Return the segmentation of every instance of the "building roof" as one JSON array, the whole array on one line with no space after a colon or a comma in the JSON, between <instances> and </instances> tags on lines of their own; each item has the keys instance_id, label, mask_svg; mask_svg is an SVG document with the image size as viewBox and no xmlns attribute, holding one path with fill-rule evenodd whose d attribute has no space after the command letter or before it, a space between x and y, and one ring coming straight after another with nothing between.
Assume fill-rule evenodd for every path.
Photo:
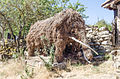
<instances>
[{"instance_id":1,"label":"building roof","mask_svg":"<svg viewBox=\"0 0 120 79\"><path fill-rule=\"evenodd\" d=\"M115 5L116 4L120 1L120 0L109 0L105 1L102 5L102 7L107 8L110 10L113 10L117 8Z\"/></svg>"}]
</instances>

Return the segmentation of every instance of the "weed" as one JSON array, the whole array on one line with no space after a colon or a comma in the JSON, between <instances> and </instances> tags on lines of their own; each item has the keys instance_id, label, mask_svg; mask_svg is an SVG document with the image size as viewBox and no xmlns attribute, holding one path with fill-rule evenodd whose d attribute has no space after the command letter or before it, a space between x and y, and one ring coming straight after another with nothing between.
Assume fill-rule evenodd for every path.
<instances>
[{"instance_id":1,"label":"weed","mask_svg":"<svg viewBox=\"0 0 120 79\"><path fill-rule=\"evenodd\" d=\"M52 70L52 65L54 61L54 56L55 48L54 44L50 45L50 43L47 38L44 37L46 36L42 36L41 38L43 41L42 40L44 47L43 49L45 50L45 54L46 52L50 57L49 61L47 62L40 56L39 56L43 61L45 63L45 67L49 70Z\"/></svg>"},{"instance_id":2,"label":"weed","mask_svg":"<svg viewBox=\"0 0 120 79\"><path fill-rule=\"evenodd\" d=\"M22 75L21 74L21 79L28 79L26 76Z\"/></svg>"},{"instance_id":3,"label":"weed","mask_svg":"<svg viewBox=\"0 0 120 79\"><path fill-rule=\"evenodd\" d=\"M99 66L93 66L93 71L95 71L95 73L99 73L100 71L98 67Z\"/></svg>"},{"instance_id":4,"label":"weed","mask_svg":"<svg viewBox=\"0 0 120 79\"><path fill-rule=\"evenodd\" d=\"M18 58L19 56L19 54L17 53L13 53L12 56L14 59Z\"/></svg>"},{"instance_id":5,"label":"weed","mask_svg":"<svg viewBox=\"0 0 120 79\"><path fill-rule=\"evenodd\" d=\"M107 60L111 57L110 56L109 54L105 54L104 59Z\"/></svg>"},{"instance_id":6,"label":"weed","mask_svg":"<svg viewBox=\"0 0 120 79\"><path fill-rule=\"evenodd\" d=\"M25 49L21 48L20 49L20 57L21 55L24 60L25 58L25 54L24 53Z\"/></svg>"},{"instance_id":7,"label":"weed","mask_svg":"<svg viewBox=\"0 0 120 79\"><path fill-rule=\"evenodd\" d=\"M1 54L1 61L6 62L7 62L10 57L9 55L5 54Z\"/></svg>"},{"instance_id":8,"label":"weed","mask_svg":"<svg viewBox=\"0 0 120 79\"><path fill-rule=\"evenodd\" d=\"M112 55L108 54L105 54L104 59L107 60L109 59L112 60Z\"/></svg>"},{"instance_id":9,"label":"weed","mask_svg":"<svg viewBox=\"0 0 120 79\"><path fill-rule=\"evenodd\" d=\"M0 76L5 76L6 74L4 72L0 72Z\"/></svg>"},{"instance_id":10,"label":"weed","mask_svg":"<svg viewBox=\"0 0 120 79\"><path fill-rule=\"evenodd\" d=\"M34 70L32 67L31 72L28 67L28 65L25 69L25 73L28 74L26 75L32 78L33 74L33 70Z\"/></svg>"},{"instance_id":11,"label":"weed","mask_svg":"<svg viewBox=\"0 0 120 79\"><path fill-rule=\"evenodd\" d=\"M34 68L31 68L31 70L29 66L25 66L25 70L24 68L25 74L23 74L21 75L21 79L27 79L32 78L34 73L33 74Z\"/></svg>"},{"instance_id":12,"label":"weed","mask_svg":"<svg viewBox=\"0 0 120 79\"><path fill-rule=\"evenodd\" d=\"M42 61L44 62L45 66L48 70L52 70L52 64L50 62L46 62L41 56L39 56Z\"/></svg>"},{"instance_id":13,"label":"weed","mask_svg":"<svg viewBox=\"0 0 120 79\"><path fill-rule=\"evenodd\" d=\"M50 55L51 59L50 57L50 62L52 65L54 61L54 57L55 47L56 46L52 45L49 50L50 50Z\"/></svg>"}]
</instances>

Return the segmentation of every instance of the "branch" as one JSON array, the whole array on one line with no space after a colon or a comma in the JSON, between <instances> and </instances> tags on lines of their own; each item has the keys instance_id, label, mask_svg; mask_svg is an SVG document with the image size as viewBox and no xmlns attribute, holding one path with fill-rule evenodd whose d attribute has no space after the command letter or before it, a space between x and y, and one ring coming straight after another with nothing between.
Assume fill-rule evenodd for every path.
<instances>
[{"instance_id":1,"label":"branch","mask_svg":"<svg viewBox=\"0 0 120 79\"><path fill-rule=\"evenodd\" d=\"M14 34L13 31L13 30L9 22L4 14L0 11L0 15L2 15L4 19L8 25L8 26L13 37L16 44L16 39Z\"/></svg>"}]
</instances>

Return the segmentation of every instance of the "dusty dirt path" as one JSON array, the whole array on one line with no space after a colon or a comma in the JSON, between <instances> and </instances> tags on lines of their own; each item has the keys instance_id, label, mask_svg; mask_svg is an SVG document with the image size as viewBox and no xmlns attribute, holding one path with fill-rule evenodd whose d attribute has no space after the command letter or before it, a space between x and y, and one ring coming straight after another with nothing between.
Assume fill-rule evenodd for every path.
<instances>
[{"instance_id":1,"label":"dusty dirt path","mask_svg":"<svg viewBox=\"0 0 120 79\"><path fill-rule=\"evenodd\" d=\"M1 61L0 66L0 79L22 79L21 76L24 77L26 77L26 79L118 79L120 78L117 78L116 70L113 66L113 64L114 62L110 60L106 61L98 66L94 66L89 64L89 65L74 66L70 66L67 68L71 70L70 72L64 71L66 70L58 71L57 74L52 72L47 71L47 69L45 67L41 66L36 66L32 68L34 68L32 77L30 78L30 77L26 75L25 70L25 63L23 61L19 60L10 60L6 63L7 62L3 63ZM31 74L32 70L31 72L31 66L29 66L29 69L28 69Z\"/></svg>"},{"instance_id":2,"label":"dusty dirt path","mask_svg":"<svg viewBox=\"0 0 120 79\"><path fill-rule=\"evenodd\" d=\"M112 64L114 63L111 61L107 61L102 64L98 66L88 65L80 66L76 67L74 66L70 68L71 70L71 72L61 72L62 77L54 78L57 79L116 79L116 71L113 67Z\"/></svg>"}]
</instances>

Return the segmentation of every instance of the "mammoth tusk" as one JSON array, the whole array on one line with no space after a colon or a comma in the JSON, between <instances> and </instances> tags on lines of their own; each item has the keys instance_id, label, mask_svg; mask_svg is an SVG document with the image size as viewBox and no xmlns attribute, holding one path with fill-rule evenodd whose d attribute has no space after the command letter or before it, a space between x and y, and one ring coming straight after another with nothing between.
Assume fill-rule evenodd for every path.
<instances>
[{"instance_id":1,"label":"mammoth tusk","mask_svg":"<svg viewBox=\"0 0 120 79\"><path fill-rule=\"evenodd\" d=\"M91 63L87 58L83 52L83 55L85 59L88 63Z\"/></svg>"},{"instance_id":2,"label":"mammoth tusk","mask_svg":"<svg viewBox=\"0 0 120 79\"><path fill-rule=\"evenodd\" d=\"M71 39L87 47L93 51L94 53L98 55L98 53L96 51L86 44L80 41L73 37L68 37Z\"/></svg>"}]
</instances>

